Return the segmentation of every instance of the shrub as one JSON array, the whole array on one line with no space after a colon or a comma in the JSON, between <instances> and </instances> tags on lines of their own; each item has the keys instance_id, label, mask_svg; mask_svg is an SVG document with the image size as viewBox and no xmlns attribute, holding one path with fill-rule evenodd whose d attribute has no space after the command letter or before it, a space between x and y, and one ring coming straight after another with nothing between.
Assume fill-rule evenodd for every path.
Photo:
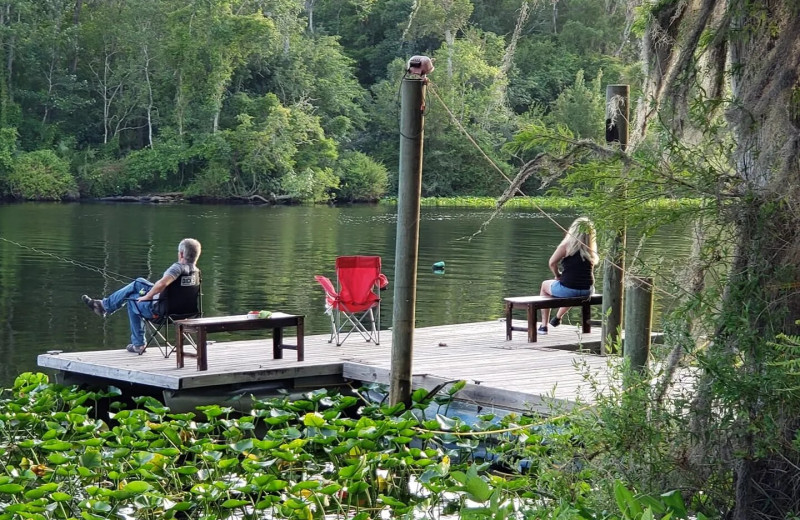
<instances>
[{"instance_id":1,"label":"shrub","mask_svg":"<svg viewBox=\"0 0 800 520\"><path fill-rule=\"evenodd\" d=\"M60 158L51 150L38 150L20 155L15 161L11 172L8 177L8 185L10 193L14 198L30 200L59 200L78 197L77 185L74 177L70 174L68 161Z\"/></svg>"},{"instance_id":2,"label":"shrub","mask_svg":"<svg viewBox=\"0 0 800 520\"><path fill-rule=\"evenodd\" d=\"M225 198L230 196L230 173L224 166L216 163L212 163L201 170L187 187L183 194L188 197L198 197Z\"/></svg>"},{"instance_id":3,"label":"shrub","mask_svg":"<svg viewBox=\"0 0 800 520\"><path fill-rule=\"evenodd\" d=\"M388 172L384 165L375 161L365 154L353 151L343 153L336 165L336 173L340 180L336 196L337 200L353 202L362 201L374 201L386 194L388 182Z\"/></svg>"},{"instance_id":4,"label":"shrub","mask_svg":"<svg viewBox=\"0 0 800 520\"><path fill-rule=\"evenodd\" d=\"M77 173L78 188L82 196L89 197L99 197L119 195L132 191L136 186L135 180L125 177L123 165L120 161L112 159L101 159L92 162L88 161L78 166Z\"/></svg>"},{"instance_id":5,"label":"shrub","mask_svg":"<svg viewBox=\"0 0 800 520\"><path fill-rule=\"evenodd\" d=\"M179 142L171 141L160 142L156 148L146 148L134 151L127 155L124 160L125 177L135 182L138 188L145 189L155 189L162 187L175 188L179 183L179 173L181 164L184 159L185 151L183 147Z\"/></svg>"},{"instance_id":6,"label":"shrub","mask_svg":"<svg viewBox=\"0 0 800 520\"><path fill-rule=\"evenodd\" d=\"M338 180L329 168L307 168L300 172L290 172L283 177L281 186L284 192L293 198L302 202L326 202L330 199L329 190L334 189L338 186Z\"/></svg>"}]
</instances>

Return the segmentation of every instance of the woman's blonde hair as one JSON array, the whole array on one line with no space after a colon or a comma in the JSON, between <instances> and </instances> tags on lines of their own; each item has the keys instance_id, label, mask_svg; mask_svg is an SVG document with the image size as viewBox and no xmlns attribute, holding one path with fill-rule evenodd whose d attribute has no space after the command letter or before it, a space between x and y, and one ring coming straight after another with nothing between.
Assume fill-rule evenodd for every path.
<instances>
[{"instance_id":1,"label":"woman's blonde hair","mask_svg":"<svg viewBox=\"0 0 800 520\"><path fill-rule=\"evenodd\" d=\"M571 224L563 242L566 246L566 256L570 256L579 251L584 259L589 261L592 265L596 265L600 261L597 253L596 234L594 226L590 219L586 217L579 217Z\"/></svg>"}]
</instances>

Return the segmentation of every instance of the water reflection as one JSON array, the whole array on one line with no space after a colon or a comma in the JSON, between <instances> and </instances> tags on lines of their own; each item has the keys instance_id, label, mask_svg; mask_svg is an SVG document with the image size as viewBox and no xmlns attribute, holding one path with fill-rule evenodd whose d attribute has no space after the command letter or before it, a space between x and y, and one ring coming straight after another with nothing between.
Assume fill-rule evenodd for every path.
<instances>
[{"instance_id":1,"label":"water reflection","mask_svg":"<svg viewBox=\"0 0 800 520\"><path fill-rule=\"evenodd\" d=\"M178 240L191 235L203 243L203 254L199 263L204 275L204 309L207 315L239 314L261 309L305 314L307 334L328 332L323 293L313 278L318 273L334 278L334 258L340 255L369 254L382 256L385 275L394 279L396 208L388 206L328 207L281 207L109 204L40 204L0 205L0 274L0 357L0 384L7 385L22 370L36 370L36 355L51 349L70 351L121 348L128 343L127 319L122 314L103 320L88 311L78 299L83 292L99 298L137 275L157 279L175 257ZM547 259L564 234L547 219L537 212L516 211L499 214L480 234L475 234L493 212L487 210L423 208L420 226L417 307L418 327L495 319L501 317L503 296L536 293L541 280L549 275ZM664 261L661 251L669 251L668 261L677 262L687 254L690 242L683 232L671 230L649 241L642 254L647 262ZM384 292L383 327L389 328L392 316L392 285ZM446 262L445 274L435 273L431 266L438 261ZM574 215L558 214L555 219L566 227Z\"/></svg>"}]
</instances>

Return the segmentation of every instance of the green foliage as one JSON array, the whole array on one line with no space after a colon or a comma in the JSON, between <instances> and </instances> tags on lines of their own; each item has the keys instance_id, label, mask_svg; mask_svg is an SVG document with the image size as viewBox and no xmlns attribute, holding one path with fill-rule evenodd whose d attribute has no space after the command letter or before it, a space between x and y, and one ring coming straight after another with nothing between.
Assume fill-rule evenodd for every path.
<instances>
[{"instance_id":1,"label":"green foliage","mask_svg":"<svg viewBox=\"0 0 800 520\"><path fill-rule=\"evenodd\" d=\"M7 176L8 189L11 196L18 199L37 200L49 200L54 201L77 197L77 185L69 170L69 163L58 157L52 150L40 150L21 154L16 158L11 173Z\"/></svg>"},{"instance_id":2,"label":"green foliage","mask_svg":"<svg viewBox=\"0 0 800 520\"><path fill-rule=\"evenodd\" d=\"M378 200L387 192L388 172L384 165L373 160L365 154L358 152L344 152L336 163L336 174L339 179L339 184L336 194L336 199L340 201L357 202L365 201L369 202Z\"/></svg>"},{"instance_id":3,"label":"green foliage","mask_svg":"<svg viewBox=\"0 0 800 520\"><path fill-rule=\"evenodd\" d=\"M292 199L304 202L325 202L331 199L331 191L335 190L339 185L339 179L330 168L307 168L299 172L293 171L286 174L282 179L281 187L283 193L289 195Z\"/></svg>"},{"instance_id":4,"label":"green foliage","mask_svg":"<svg viewBox=\"0 0 800 520\"><path fill-rule=\"evenodd\" d=\"M771 366L780 368L780 373L785 375L788 378L786 386L780 390L787 393L792 393L800 390L800 336L792 334L780 333L776 336L775 341L769 342L768 345L776 350L776 359L770 363ZM800 319L794 323L800 326Z\"/></svg>"},{"instance_id":5,"label":"green foliage","mask_svg":"<svg viewBox=\"0 0 800 520\"><path fill-rule=\"evenodd\" d=\"M19 376L11 389L0 391L0 450L7 471L0 479L0 499L5 503L1 518L30 515L45 520L65 517L64 512L76 517L114 516L134 508L141 517L172 518L181 515L210 518L269 511L269 517L292 519L332 516L366 519L366 511L389 518L414 516L439 509L458 519L504 518L647 519L639 513L651 511L666 518L688 518L680 494L634 495L621 482L604 487L605 474L597 474L588 465L597 427L581 431L562 418L553 420L510 414L498 420L493 414L479 415L473 427L445 413L464 382L459 382L437 395L418 388L410 410L365 399L362 395L385 391L376 385L348 396L323 389L312 391L293 401L287 398L253 399L252 412L241 416L229 407L215 405L201 406L193 413L174 413L151 397L134 398L134 409L117 401L120 390L90 391L48 384L47 375L26 373ZM608 486L607 504L618 503L622 516L608 515L600 496ZM110 423L97 411L102 400L112 411Z\"/></svg>"},{"instance_id":6,"label":"green foliage","mask_svg":"<svg viewBox=\"0 0 800 520\"><path fill-rule=\"evenodd\" d=\"M164 187L172 187L178 184L177 180L181 166L185 162L186 150L179 142L173 140L160 142L156 148L146 148L132 152L126 156L123 162L123 174L128 184L134 190Z\"/></svg>"},{"instance_id":7,"label":"green foliage","mask_svg":"<svg viewBox=\"0 0 800 520\"><path fill-rule=\"evenodd\" d=\"M519 2L492 3L481 0L337 0L248 2L172 0L135 0L79 3L21 0L10 3L1 23L6 45L0 57L8 66L0 77L0 112L5 125L19 129L16 146L25 151L55 148L69 142L71 168L83 196L134 194L144 191L188 189L190 194L226 197L268 192L311 200L326 200L332 186L328 177L337 149L353 149L387 165L397 164L397 90L407 58L414 53L437 57L437 71L430 77L457 120L507 175L511 173L510 157L500 151L503 143L517 130L516 114L527 112L532 103L549 108L564 88L572 84L578 69L595 79L601 66L614 80L623 66L610 53L618 48L613 34L622 26L621 10L582 0L559 3L556 14L543 5L534 5L508 72L499 70L517 17ZM431 101L426 149L426 193L434 195L497 194L505 181L479 158L479 154L444 111ZM272 136L262 128L264 107L251 107L269 96L295 113L297 130L292 137ZM224 131L230 155L210 157L205 144ZM260 158L268 139L275 139L278 149L268 160ZM242 115L254 117L254 130L239 127ZM302 141L296 158L285 146L288 141ZM304 138L298 134L317 125L324 133ZM317 118L317 123L300 122L300 113Z\"/></svg>"},{"instance_id":8,"label":"green foliage","mask_svg":"<svg viewBox=\"0 0 800 520\"><path fill-rule=\"evenodd\" d=\"M192 154L203 163L200 173L188 188L187 195L233 196L248 197L254 195L273 197L287 195L297 201L318 202L328 200L330 191L338 183L332 172L332 166L337 154L334 142L325 136L319 118L308 113L309 108L303 104L288 108L281 105L272 93L256 99L241 93L234 100L234 106L241 110L234 125L208 137L193 147Z\"/></svg>"},{"instance_id":9,"label":"green foliage","mask_svg":"<svg viewBox=\"0 0 800 520\"><path fill-rule=\"evenodd\" d=\"M583 70L579 70L576 76L574 84L564 89L554 102L550 113L547 117L548 122L554 126L563 126L570 129L577 138L586 138L601 141L604 136L605 105L604 94L601 89L602 73L598 74L590 86L585 85Z\"/></svg>"},{"instance_id":10,"label":"green foliage","mask_svg":"<svg viewBox=\"0 0 800 520\"><path fill-rule=\"evenodd\" d=\"M77 182L81 194L86 197L99 197L119 195L128 193L137 187L134 180L125 176L122 164L115 160L104 159L96 160L92 158L77 166ZM86 155L92 156L92 152L87 152Z\"/></svg>"},{"instance_id":11,"label":"green foliage","mask_svg":"<svg viewBox=\"0 0 800 520\"><path fill-rule=\"evenodd\" d=\"M7 193L8 189L7 185L8 181L8 175L13 171L14 163L14 156L16 152L17 144L17 132L15 128L4 127L0 129L0 195Z\"/></svg>"}]
</instances>

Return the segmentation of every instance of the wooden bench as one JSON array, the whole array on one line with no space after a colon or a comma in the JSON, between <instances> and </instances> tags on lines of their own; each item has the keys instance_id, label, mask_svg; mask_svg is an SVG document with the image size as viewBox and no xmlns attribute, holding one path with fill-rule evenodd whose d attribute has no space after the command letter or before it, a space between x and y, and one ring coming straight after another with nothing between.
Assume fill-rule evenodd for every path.
<instances>
[{"instance_id":1,"label":"wooden bench","mask_svg":"<svg viewBox=\"0 0 800 520\"><path fill-rule=\"evenodd\" d=\"M582 333L591 333L591 322L590 309L592 305L602 304L602 294L593 294L588 296L569 298L558 298L543 296L504 297L506 312L506 339L511 340L513 330L528 332L528 342L537 342L537 310L544 309L555 309L561 307L581 307L582 313ZM512 323L512 311L516 308L525 308L527 312L527 327L515 327Z\"/></svg>"},{"instance_id":2,"label":"wooden bench","mask_svg":"<svg viewBox=\"0 0 800 520\"><path fill-rule=\"evenodd\" d=\"M273 359L283 359L283 349L297 350L297 361L304 361L304 316L273 312L269 318L252 319L245 315L200 318L175 321L178 327L176 348L178 368L184 368L184 357L197 357L197 370L204 371L208 369L207 352L207 334L217 332L223 332L247 330L273 329ZM197 353L189 353L184 351L184 333L195 333L197 337ZM287 327L296 327L297 331L296 345L288 345L283 343L283 330Z\"/></svg>"}]
</instances>

